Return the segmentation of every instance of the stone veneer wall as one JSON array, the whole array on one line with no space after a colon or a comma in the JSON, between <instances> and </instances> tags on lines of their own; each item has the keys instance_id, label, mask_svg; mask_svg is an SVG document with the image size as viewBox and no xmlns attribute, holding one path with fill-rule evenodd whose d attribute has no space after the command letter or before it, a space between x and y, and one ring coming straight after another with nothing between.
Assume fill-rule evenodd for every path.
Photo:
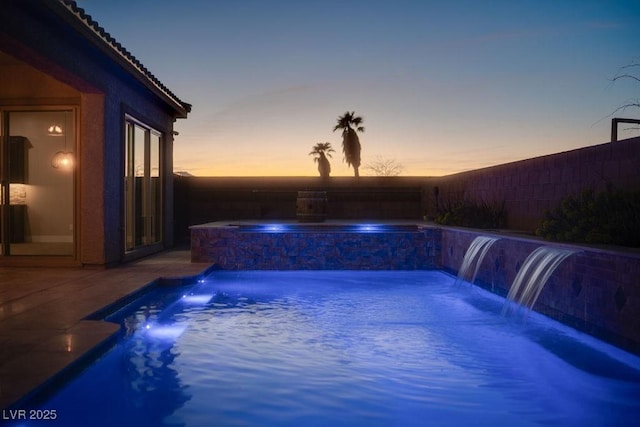
<instances>
[{"instance_id":1,"label":"stone veneer wall","mask_svg":"<svg viewBox=\"0 0 640 427\"><path fill-rule=\"evenodd\" d=\"M358 233L339 231L266 233L262 232L240 231L237 227L208 225L191 227L191 256L193 262L209 262L222 269L239 270L253 269L278 270L348 269L365 270L383 269L387 270L402 269L433 269L440 267L440 228L425 228L414 232Z\"/></svg>"},{"instance_id":2,"label":"stone veneer wall","mask_svg":"<svg viewBox=\"0 0 640 427\"><path fill-rule=\"evenodd\" d=\"M530 253L540 245L557 246L574 249L579 251L563 261L548 281L539 297L534 309L563 323L634 353L640 354L640 252L622 252L569 245L560 245L539 240L450 228L444 228L442 232L442 269L457 274L466 251L473 239L480 235L487 235L501 238L489 249L474 283L500 295L506 296L517 273Z\"/></svg>"}]
</instances>

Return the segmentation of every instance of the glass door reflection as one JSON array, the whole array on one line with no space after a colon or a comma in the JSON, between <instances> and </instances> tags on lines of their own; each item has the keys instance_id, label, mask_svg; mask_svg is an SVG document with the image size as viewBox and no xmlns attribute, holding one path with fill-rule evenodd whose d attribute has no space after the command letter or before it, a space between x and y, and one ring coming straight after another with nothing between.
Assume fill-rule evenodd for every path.
<instances>
[{"instance_id":1,"label":"glass door reflection","mask_svg":"<svg viewBox=\"0 0 640 427\"><path fill-rule=\"evenodd\" d=\"M52 111L2 111L3 125L1 173L2 179L2 255L74 255L75 229L74 211L75 115L73 110Z\"/></svg>"}]
</instances>

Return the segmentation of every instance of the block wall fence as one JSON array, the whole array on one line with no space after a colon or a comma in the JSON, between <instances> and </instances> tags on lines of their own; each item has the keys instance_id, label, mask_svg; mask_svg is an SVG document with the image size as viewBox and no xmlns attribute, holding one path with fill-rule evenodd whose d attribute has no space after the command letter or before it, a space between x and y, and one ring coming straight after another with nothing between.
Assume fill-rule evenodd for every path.
<instances>
[{"instance_id":1,"label":"block wall fence","mask_svg":"<svg viewBox=\"0 0 640 427\"><path fill-rule=\"evenodd\" d=\"M175 235L185 241L189 239L189 226L218 221L235 220L296 220L297 191L326 191L327 197L326 213L327 219L366 219L371 220L400 219L417 220L422 218L423 212L426 179L422 177L333 177L327 180L315 177L175 177L174 212L176 219L176 228Z\"/></svg>"},{"instance_id":2,"label":"block wall fence","mask_svg":"<svg viewBox=\"0 0 640 427\"><path fill-rule=\"evenodd\" d=\"M515 162L436 178L429 182L438 186L440 200L444 202L464 199L494 203L504 203L507 216L507 228L529 232L535 231L545 211L559 206L563 198L581 193L585 189L603 190L609 182L617 188L640 189L640 137L611 143L607 143Z\"/></svg>"},{"instance_id":3,"label":"block wall fence","mask_svg":"<svg viewBox=\"0 0 640 427\"><path fill-rule=\"evenodd\" d=\"M637 137L460 173L441 177L333 177L325 181L318 177L175 177L174 213L176 241L189 241L188 226L222 220L265 219L295 219L297 192L303 190L326 190L328 195L327 219L360 219L364 220L405 219L421 220L436 217L438 208L435 192L437 186L439 205L452 201L471 200L504 204L507 216L507 228L533 234L545 211L559 205L564 197L578 194L585 189L602 190L608 182L619 188L640 189L640 137Z\"/></svg>"}]
</instances>

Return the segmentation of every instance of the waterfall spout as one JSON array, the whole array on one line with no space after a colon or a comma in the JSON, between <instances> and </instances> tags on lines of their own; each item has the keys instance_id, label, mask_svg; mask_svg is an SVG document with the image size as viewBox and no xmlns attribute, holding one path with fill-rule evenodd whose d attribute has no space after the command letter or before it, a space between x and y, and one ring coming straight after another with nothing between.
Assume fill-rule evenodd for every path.
<instances>
[{"instance_id":1,"label":"waterfall spout","mask_svg":"<svg viewBox=\"0 0 640 427\"><path fill-rule=\"evenodd\" d=\"M491 246L499 239L494 237L478 236L471 243L464 256L463 261L457 276L456 284L464 280L471 268L475 267L469 282L473 284L483 259Z\"/></svg>"},{"instance_id":2,"label":"waterfall spout","mask_svg":"<svg viewBox=\"0 0 640 427\"><path fill-rule=\"evenodd\" d=\"M533 308L544 286L551 275L560 264L568 257L577 251L569 249L564 249L541 246L534 250L527 258L516 276L507 296L507 300L503 309L503 316L507 313L512 302L529 310Z\"/></svg>"}]
</instances>

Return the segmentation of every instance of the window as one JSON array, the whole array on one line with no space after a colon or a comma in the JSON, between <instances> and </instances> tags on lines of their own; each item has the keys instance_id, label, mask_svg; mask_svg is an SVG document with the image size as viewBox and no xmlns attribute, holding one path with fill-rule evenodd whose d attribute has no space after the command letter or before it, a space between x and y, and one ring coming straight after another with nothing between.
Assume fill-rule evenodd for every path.
<instances>
[{"instance_id":1,"label":"window","mask_svg":"<svg viewBox=\"0 0 640 427\"><path fill-rule=\"evenodd\" d=\"M162 175L161 170L162 160L161 151L162 135L153 129L133 119L128 117L126 121L125 154L125 251L131 251L137 248L158 243L162 240Z\"/></svg>"}]
</instances>

